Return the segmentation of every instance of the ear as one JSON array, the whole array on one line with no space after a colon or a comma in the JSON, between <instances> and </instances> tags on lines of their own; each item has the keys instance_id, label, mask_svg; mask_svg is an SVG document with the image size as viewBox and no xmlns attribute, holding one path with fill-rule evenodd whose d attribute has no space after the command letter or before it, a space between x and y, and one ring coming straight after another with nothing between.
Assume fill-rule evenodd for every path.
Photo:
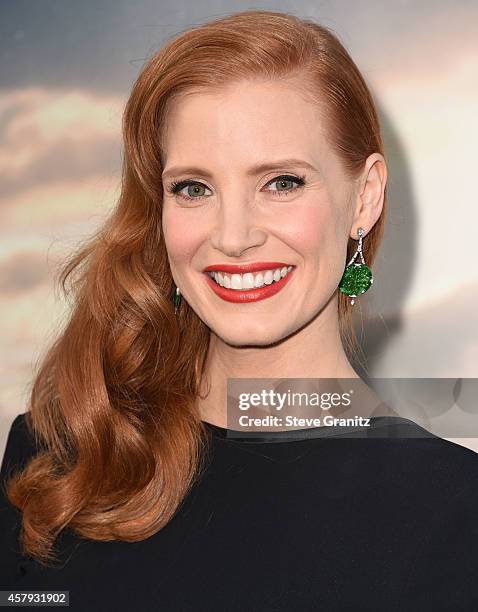
<instances>
[{"instance_id":1,"label":"ear","mask_svg":"<svg viewBox=\"0 0 478 612\"><path fill-rule=\"evenodd\" d=\"M356 182L355 204L351 232L351 238L358 239L357 229L361 226L365 231L365 235L368 234L382 213L384 201L384 193L388 175L386 163L384 157L379 153L374 153L369 156L365 163L363 172Z\"/></svg>"}]
</instances>

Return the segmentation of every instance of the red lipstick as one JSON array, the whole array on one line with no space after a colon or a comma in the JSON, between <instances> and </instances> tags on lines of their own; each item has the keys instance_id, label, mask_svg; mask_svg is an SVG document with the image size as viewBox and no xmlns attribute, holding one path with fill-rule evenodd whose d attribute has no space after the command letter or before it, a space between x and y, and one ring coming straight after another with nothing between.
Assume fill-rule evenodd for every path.
<instances>
[{"instance_id":1,"label":"red lipstick","mask_svg":"<svg viewBox=\"0 0 478 612\"><path fill-rule=\"evenodd\" d=\"M269 262L258 262L239 264L215 264L208 266L204 269L204 272L215 271L223 271L232 274L236 273L243 274L250 272L252 273L264 270L273 270L278 268L287 267L292 264L281 262Z\"/></svg>"},{"instance_id":2,"label":"red lipstick","mask_svg":"<svg viewBox=\"0 0 478 612\"><path fill-rule=\"evenodd\" d=\"M236 273L241 274L248 272L262 271L267 269L272 270L281 267L288 267L288 264L277 262L260 262L258 263L238 265L231 265L221 264L209 266L205 269L205 273L206 281L214 292L223 300L234 303L246 303L259 301L271 297L283 289L292 277L295 267L283 277L279 281L275 281L270 284L257 288L253 288L241 290L233 289L229 289L220 285L209 275L208 271L223 271L232 274Z\"/></svg>"}]
</instances>

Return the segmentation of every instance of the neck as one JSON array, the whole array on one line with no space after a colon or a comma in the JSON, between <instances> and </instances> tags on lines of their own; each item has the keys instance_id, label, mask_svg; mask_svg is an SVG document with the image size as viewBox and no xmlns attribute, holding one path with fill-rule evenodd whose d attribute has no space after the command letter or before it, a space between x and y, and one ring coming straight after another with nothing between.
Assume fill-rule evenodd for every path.
<instances>
[{"instance_id":1,"label":"neck","mask_svg":"<svg viewBox=\"0 0 478 612\"><path fill-rule=\"evenodd\" d=\"M223 427L227 426L226 410L227 406L227 378L360 378L351 365L346 355L340 338L336 300L331 300L327 306L307 325L287 338L268 346L247 346L241 347L228 345L212 332L205 369L205 373L201 395L209 388L209 392L205 398L198 398L197 403L200 419Z\"/></svg>"}]
</instances>

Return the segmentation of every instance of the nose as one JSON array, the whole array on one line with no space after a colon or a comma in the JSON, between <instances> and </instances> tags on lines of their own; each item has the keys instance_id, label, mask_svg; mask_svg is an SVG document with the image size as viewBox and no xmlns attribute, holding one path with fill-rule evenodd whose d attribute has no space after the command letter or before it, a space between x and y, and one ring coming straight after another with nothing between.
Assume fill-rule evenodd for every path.
<instances>
[{"instance_id":1,"label":"nose","mask_svg":"<svg viewBox=\"0 0 478 612\"><path fill-rule=\"evenodd\" d=\"M267 235L266 231L258 226L255 212L252 207L247 205L244 200L240 201L236 198L221 203L218 208L213 230L211 231L210 240L213 247L228 256L234 257L238 257L251 248L260 246L266 241Z\"/></svg>"}]
</instances>

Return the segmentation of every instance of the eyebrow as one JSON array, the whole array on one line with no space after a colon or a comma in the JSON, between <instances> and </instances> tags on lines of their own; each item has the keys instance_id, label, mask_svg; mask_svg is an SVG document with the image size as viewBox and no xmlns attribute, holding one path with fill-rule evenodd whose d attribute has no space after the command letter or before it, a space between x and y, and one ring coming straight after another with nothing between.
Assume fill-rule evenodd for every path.
<instances>
[{"instance_id":1,"label":"eyebrow","mask_svg":"<svg viewBox=\"0 0 478 612\"><path fill-rule=\"evenodd\" d=\"M274 162L267 162L254 165L249 168L246 173L247 176L254 176L266 171L279 169L287 166L302 167L307 168L316 172L316 168L306 161L301 159L287 158L289 159L278 160ZM208 171L199 167L194 166L182 167L177 166L169 169L165 169L162 174L162 178L166 178L170 176L185 174L194 174L203 176L209 179L213 178L212 174Z\"/></svg>"}]
</instances>

